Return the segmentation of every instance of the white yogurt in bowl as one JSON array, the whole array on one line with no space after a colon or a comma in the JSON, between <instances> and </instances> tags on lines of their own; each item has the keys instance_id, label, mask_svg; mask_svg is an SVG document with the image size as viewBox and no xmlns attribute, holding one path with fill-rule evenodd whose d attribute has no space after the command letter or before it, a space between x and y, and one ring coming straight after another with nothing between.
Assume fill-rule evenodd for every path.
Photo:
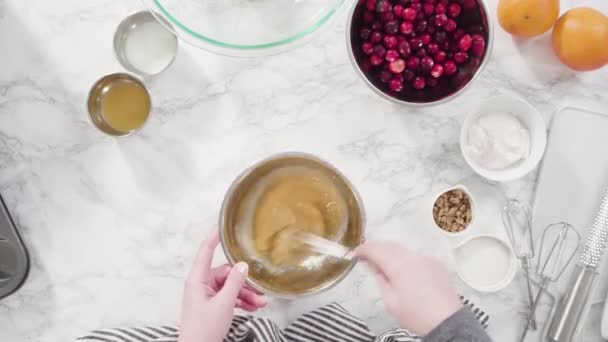
<instances>
[{"instance_id":1,"label":"white yogurt in bowl","mask_svg":"<svg viewBox=\"0 0 608 342\"><path fill-rule=\"evenodd\" d=\"M474 171L485 178L495 181L507 181L521 178L533 170L541 160L546 146L546 125L540 113L526 101L512 96L498 95L482 102L476 110L471 112L466 118L461 129L460 144L463 157Z\"/></svg>"},{"instance_id":2,"label":"white yogurt in bowl","mask_svg":"<svg viewBox=\"0 0 608 342\"><path fill-rule=\"evenodd\" d=\"M515 116L505 112L497 111L480 116L470 127L468 133L467 147L470 157L479 165L484 168L492 170L500 170L505 169L527 158L530 152L530 131Z\"/></svg>"}]
</instances>

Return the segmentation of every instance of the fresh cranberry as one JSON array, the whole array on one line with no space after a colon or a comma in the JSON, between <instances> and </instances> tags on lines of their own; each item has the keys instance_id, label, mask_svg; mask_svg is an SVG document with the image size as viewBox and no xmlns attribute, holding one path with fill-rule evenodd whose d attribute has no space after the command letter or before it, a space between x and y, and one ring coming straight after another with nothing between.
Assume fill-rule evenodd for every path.
<instances>
[{"instance_id":1,"label":"fresh cranberry","mask_svg":"<svg viewBox=\"0 0 608 342\"><path fill-rule=\"evenodd\" d=\"M369 38L372 43L377 43L381 41L382 39L382 34L380 32L376 31L375 31L370 34L370 38Z\"/></svg>"},{"instance_id":2,"label":"fresh cranberry","mask_svg":"<svg viewBox=\"0 0 608 342\"><path fill-rule=\"evenodd\" d=\"M371 65L376 66L378 66L382 64L383 62L383 58L375 54L371 55L369 60Z\"/></svg>"},{"instance_id":3,"label":"fresh cranberry","mask_svg":"<svg viewBox=\"0 0 608 342\"><path fill-rule=\"evenodd\" d=\"M410 70L414 71L418 68L420 63L420 59L418 57L414 56L410 56L407 61L407 68Z\"/></svg>"},{"instance_id":4,"label":"fresh cranberry","mask_svg":"<svg viewBox=\"0 0 608 342\"><path fill-rule=\"evenodd\" d=\"M376 7L376 12L381 13L383 13L388 12L392 10L392 6L391 3L387 0L377 0Z\"/></svg>"},{"instance_id":5,"label":"fresh cranberry","mask_svg":"<svg viewBox=\"0 0 608 342\"><path fill-rule=\"evenodd\" d=\"M434 54L434 59L436 63L440 63L446 60L446 54L445 52L441 50Z\"/></svg>"},{"instance_id":6,"label":"fresh cranberry","mask_svg":"<svg viewBox=\"0 0 608 342\"><path fill-rule=\"evenodd\" d=\"M379 31L383 28L383 24L379 21L374 21L372 24L372 30L375 31Z\"/></svg>"},{"instance_id":7,"label":"fresh cranberry","mask_svg":"<svg viewBox=\"0 0 608 342\"><path fill-rule=\"evenodd\" d=\"M435 28L434 23L429 23L429 25L427 27L426 32L431 34L435 33L436 29L436 26Z\"/></svg>"},{"instance_id":8,"label":"fresh cranberry","mask_svg":"<svg viewBox=\"0 0 608 342\"><path fill-rule=\"evenodd\" d=\"M439 84L439 80L437 78L433 78L431 77L426 79L426 86L433 88L437 86Z\"/></svg>"},{"instance_id":9,"label":"fresh cranberry","mask_svg":"<svg viewBox=\"0 0 608 342\"><path fill-rule=\"evenodd\" d=\"M444 69L442 65L440 64L435 64L432 68L430 72L431 76L435 78L438 78L442 76L444 71Z\"/></svg>"},{"instance_id":10,"label":"fresh cranberry","mask_svg":"<svg viewBox=\"0 0 608 342\"><path fill-rule=\"evenodd\" d=\"M472 46L471 44L473 56L474 55L478 57L482 57L484 53L485 49L485 42L484 38L480 35L475 33L472 37Z\"/></svg>"},{"instance_id":11,"label":"fresh cranberry","mask_svg":"<svg viewBox=\"0 0 608 342\"><path fill-rule=\"evenodd\" d=\"M425 0L425 3L435 4L436 2L436 0Z\"/></svg>"},{"instance_id":12,"label":"fresh cranberry","mask_svg":"<svg viewBox=\"0 0 608 342\"><path fill-rule=\"evenodd\" d=\"M420 38L422 42L425 46L430 44L432 40L431 35L427 33L423 33L425 34L420 35Z\"/></svg>"},{"instance_id":13,"label":"fresh cranberry","mask_svg":"<svg viewBox=\"0 0 608 342\"><path fill-rule=\"evenodd\" d=\"M452 78L452 83L458 85L456 86L461 86L467 83L470 79L469 74L466 73L459 70Z\"/></svg>"},{"instance_id":14,"label":"fresh cranberry","mask_svg":"<svg viewBox=\"0 0 608 342\"><path fill-rule=\"evenodd\" d=\"M457 67L453 60L449 60L445 62L443 66L444 70L444 73L449 76L452 75L457 72Z\"/></svg>"},{"instance_id":15,"label":"fresh cranberry","mask_svg":"<svg viewBox=\"0 0 608 342\"><path fill-rule=\"evenodd\" d=\"M462 36L464 36L465 32L462 28L457 28L455 32L454 30L453 37L453 38L455 41L459 41Z\"/></svg>"},{"instance_id":16,"label":"fresh cranberry","mask_svg":"<svg viewBox=\"0 0 608 342\"><path fill-rule=\"evenodd\" d=\"M365 11L363 15L363 18L364 22L369 24L372 23L375 19L375 15L373 12L369 11Z\"/></svg>"},{"instance_id":17,"label":"fresh cranberry","mask_svg":"<svg viewBox=\"0 0 608 342\"><path fill-rule=\"evenodd\" d=\"M403 9L404 11L404 6L400 4L398 4L393 7L393 12L396 17L401 17L402 15Z\"/></svg>"},{"instance_id":18,"label":"fresh cranberry","mask_svg":"<svg viewBox=\"0 0 608 342\"><path fill-rule=\"evenodd\" d=\"M428 43L427 49L429 53L429 54L434 55L440 50L440 48L438 44L433 42L429 44Z\"/></svg>"},{"instance_id":19,"label":"fresh cranberry","mask_svg":"<svg viewBox=\"0 0 608 342\"><path fill-rule=\"evenodd\" d=\"M442 31L438 31L434 33L433 37L435 42L436 42L439 44L445 43L447 36L446 32Z\"/></svg>"},{"instance_id":20,"label":"fresh cranberry","mask_svg":"<svg viewBox=\"0 0 608 342\"><path fill-rule=\"evenodd\" d=\"M412 49L417 50L421 48L422 48L423 44L421 39L416 37L410 39L409 43Z\"/></svg>"},{"instance_id":21,"label":"fresh cranberry","mask_svg":"<svg viewBox=\"0 0 608 342\"><path fill-rule=\"evenodd\" d=\"M388 62L392 62L398 59L399 59L399 54L396 50L392 50L392 49L387 51L385 57Z\"/></svg>"},{"instance_id":22,"label":"fresh cranberry","mask_svg":"<svg viewBox=\"0 0 608 342\"><path fill-rule=\"evenodd\" d=\"M385 36L383 41L385 46L386 47L390 49L397 47L398 41L396 37L391 35L386 35L388 36Z\"/></svg>"},{"instance_id":23,"label":"fresh cranberry","mask_svg":"<svg viewBox=\"0 0 608 342\"><path fill-rule=\"evenodd\" d=\"M376 0L366 0L366 8L370 11L375 11L376 7Z\"/></svg>"},{"instance_id":24,"label":"fresh cranberry","mask_svg":"<svg viewBox=\"0 0 608 342\"><path fill-rule=\"evenodd\" d=\"M406 66L406 64L404 60L402 59L397 59L389 64L389 71L391 71L393 73L398 74L404 71Z\"/></svg>"},{"instance_id":25,"label":"fresh cranberry","mask_svg":"<svg viewBox=\"0 0 608 342\"><path fill-rule=\"evenodd\" d=\"M390 21L385 24L385 32L388 34L396 34L399 30L399 25L397 21Z\"/></svg>"},{"instance_id":26,"label":"fresh cranberry","mask_svg":"<svg viewBox=\"0 0 608 342\"><path fill-rule=\"evenodd\" d=\"M446 51L450 51L451 49L451 44L449 40L447 40L442 43L444 44L441 44L441 48Z\"/></svg>"},{"instance_id":27,"label":"fresh cranberry","mask_svg":"<svg viewBox=\"0 0 608 342\"><path fill-rule=\"evenodd\" d=\"M448 18L446 14L442 13L440 14L436 14L434 18L434 25L437 27L442 27L446 25L448 21Z\"/></svg>"},{"instance_id":28,"label":"fresh cranberry","mask_svg":"<svg viewBox=\"0 0 608 342\"><path fill-rule=\"evenodd\" d=\"M379 76L380 81L384 83L388 83L391 79L392 78L392 74L388 71L387 70L383 70L379 73L378 77Z\"/></svg>"},{"instance_id":29,"label":"fresh cranberry","mask_svg":"<svg viewBox=\"0 0 608 342\"><path fill-rule=\"evenodd\" d=\"M424 32L426 29L428 24L426 20L419 20L418 22L417 20L416 26L415 28L416 32Z\"/></svg>"},{"instance_id":30,"label":"fresh cranberry","mask_svg":"<svg viewBox=\"0 0 608 342\"><path fill-rule=\"evenodd\" d=\"M418 50L417 49L416 54L417 56L422 58L423 57L427 55L427 53L425 49L426 48L422 48Z\"/></svg>"},{"instance_id":31,"label":"fresh cranberry","mask_svg":"<svg viewBox=\"0 0 608 342\"><path fill-rule=\"evenodd\" d=\"M371 35L371 30L368 28L362 28L360 32L360 38L364 40L365 40L369 39L370 33Z\"/></svg>"},{"instance_id":32,"label":"fresh cranberry","mask_svg":"<svg viewBox=\"0 0 608 342\"><path fill-rule=\"evenodd\" d=\"M467 67L473 70L476 70L479 66L481 62L480 59L474 56L470 56L467 63Z\"/></svg>"},{"instance_id":33,"label":"fresh cranberry","mask_svg":"<svg viewBox=\"0 0 608 342\"><path fill-rule=\"evenodd\" d=\"M392 12L385 12L380 14L380 21L384 23L386 23L390 21L394 20L394 16Z\"/></svg>"},{"instance_id":34,"label":"fresh cranberry","mask_svg":"<svg viewBox=\"0 0 608 342\"><path fill-rule=\"evenodd\" d=\"M464 52L461 51L454 54L454 60L457 64L461 64L465 62L468 58L468 54L465 52Z\"/></svg>"},{"instance_id":35,"label":"fresh cranberry","mask_svg":"<svg viewBox=\"0 0 608 342\"><path fill-rule=\"evenodd\" d=\"M457 27L457 25L454 19L448 19L448 20L444 28L446 30L444 31L450 32L454 31Z\"/></svg>"},{"instance_id":36,"label":"fresh cranberry","mask_svg":"<svg viewBox=\"0 0 608 342\"><path fill-rule=\"evenodd\" d=\"M416 19L417 12L411 7L407 8L406 7L403 11L402 16L404 20L413 21Z\"/></svg>"},{"instance_id":37,"label":"fresh cranberry","mask_svg":"<svg viewBox=\"0 0 608 342\"><path fill-rule=\"evenodd\" d=\"M448 8L448 15L453 18L457 17L460 15L461 11L461 6L457 3L451 3Z\"/></svg>"},{"instance_id":38,"label":"fresh cranberry","mask_svg":"<svg viewBox=\"0 0 608 342\"><path fill-rule=\"evenodd\" d=\"M398 51L403 57L407 57L409 56L411 52L411 48L409 43L406 41L402 41L404 42L399 43L398 47Z\"/></svg>"},{"instance_id":39,"label":"fresh cranberry","mask_svg":"<svg viewBox=\"0 0 608 342\"><path fill-rule=\"evenodd\" d=\"M482 35L484 31L482 26L480 25L473 25L469 27L467 31L468 31L469 34L478 34Z\"/></svg>"},{"instance_id":40,"label":"fresh cranberry","mask_svg":"<svg viewBox=\"0 0 608 342\"><path fill-rule=\"evenodd\" d=\"M464 0L463 3L463 8L466 10L471 10L476 8L477 6L477 0Z\"/></svg>"},{"instance_id":41,"label":"fresh cranberry","mask_svg":"<svg viewBox=\"0 0 608 342\"><path fill-rule=\"evenodd\" d=\"M415 10L416 12L417 13L422 11L422 5L419 1L417 2L413 2L410 7L411 8Z\"/></svg>"},{"instance_id":42,"label":"fresh cranberry","mask_svg":"<svg viewBox=\"0 0 608 342\"><path fill-rule=\"evenodd\" d=\"M411 70L410 69L406 69L403 73L404 80L407 81L411 81L415 77L415 73Z\"/></svg>"},{"instance_id":43,"label":"fresh cranberry","mask_svg":"<svg viewBox=\"0 0 608 342\"><path fill-rule=\"evenodd\" d=\"M425 15L429 16L433 14L435 10L435 6L433 4L426 2L423 6L423 10Z\"/></svg>"},{"instance_id":44,"label":"fresh cranberry","mask_svg":"<svg viewBox=\"0 0 608 342\"><path fill-rule=\"evenodd\" d=\"M410 5L411 1L412 0L397 0L396 2L404 7L404 8Z\"/></svg>"},{"instance_id":45,"label":"fresh cranberry","mask_svg":"<svg viewBox=\"0 0 608 342\"><path fill-rule=\"evenodd\" d=\"M362 69L364 72L368 72L371 71L372 67L371 63L370 63L369 59L365 59L362 64Z\"/></svg>"},{"instance_id":46,"label":"fresh cranberry","mask_svg":"<svg viewBox=\"0 0 608 342\"><path fill-rule=\"evenodd\" d=\"M416 19L419 20L423 20L427 18L427 17L424 13L422 9L420 12L418 12Z\"/></svg>"},{"instance_id":47,"label":"fresh cranberry","mask_svg":"<svg viewBox=\"0 0 608 342\"><path fill-rule=\"evenodd\" d=\"M392 79L389 83L389 87L392 91L396 92L400 92L403 88L403 82L397 79Z\"/></svg>"},{"instance_id":48,"label":"fresh cranberry","mask_svg":"<svg viewBox=\"0 0 608 342\"><path fill-rule=\"evenodd\" d=\"M472 38L470 35L466 34L460 38L460 39L458 43L459 49L462 51L467 51L471 48L472 42Z\"/></svg>"},{"instance_id":49,"label":"fresh cranberry","mask_svg":"<svg viewBox=\"0 0 608 342\"><path fill-rule=\"evenodd\" d=\"M425 80L423 77L417 76L413 81L412 85L414 88L419 90L425 88L426 85Z\"/></svg>"},{"instance_id":50,"label":"fresh cranberry","mask_svg":"<svg viewBox=\"0 0 608 342\"><path fill-rule=\"evenodd\" d=\"M422 58L420 63L422 70L426 72L430 71L433 67L434 63L433 59L429 56L426 56Z\"/></svg>"},{"instance_id":51,"label":"fresh cranberry","mask_svg":"<svg viewBox=\"0 0 608 342\"><path fill-rule=\"evenodd\" d=\"M413 23L410 21L403 21L400 27L400 30L402 34L408 35L412 33L413 33Z\"/></svg>"},{"instance_id":52,"label":"fresh cranberry","mask_svg":"<svg viewBox=\"0 0 608 342\"><path fill-rule=\"evenodd\" d=\"M382 58L384 58L386 51L385 47L379 44L378 44L374 46L374 50L373 54Z\"/></svg>"},{"instance_id":53,"label":"fresh cranberry","mask_svg":"<svg viewBox=\"0 0 608 342\"><path fill-rule=\"evenodd\" d=\"M445 14L446 12L446 6L444 4L440 3L435 6L435 14Z\"/></svg>"},{"instance_id":54,"label":"fresh cranberry","mask_svg":"<svg viewBox=\"0 0 608 342\"><path fill-rule=\"evenodd\" d=\"M404 78L402 74L400 73L398 74L393 74L392 80L393 79L398 80L402 83L404 82Z\"/></svg>"},{"instance_id":55,"label":"fresh cranberry","mask_svg":"<svg viewBox=\"0 0 608 342\"><path fill-rule=\"evenodd\" d=\"M361 47L364 54L369 55L371 55L372 54L374 50L373 45L369 42L364 42Z\"/></svg>"}]
</instances>

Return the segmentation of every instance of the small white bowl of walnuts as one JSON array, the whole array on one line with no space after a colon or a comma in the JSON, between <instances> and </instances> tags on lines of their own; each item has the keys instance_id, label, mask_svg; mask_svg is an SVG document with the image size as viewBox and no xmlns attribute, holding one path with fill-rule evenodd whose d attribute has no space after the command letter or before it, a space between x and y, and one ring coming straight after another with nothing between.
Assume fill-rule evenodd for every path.
<instances>
[{"instance_id":1,"label":"small white bowl of walnuts","mask_svg":"<svg viewBox=\"0 0 608 342\"><path fill-rule=\"evenodd\" d=\"M474 219L475 211L474 213L475 204L473 198L468 190L463 185L457 185L440 193L436 198L433 205L432 214L436 226L443 232L451 236L458 235L468 232Z\"/></svg>"}]
</instances>

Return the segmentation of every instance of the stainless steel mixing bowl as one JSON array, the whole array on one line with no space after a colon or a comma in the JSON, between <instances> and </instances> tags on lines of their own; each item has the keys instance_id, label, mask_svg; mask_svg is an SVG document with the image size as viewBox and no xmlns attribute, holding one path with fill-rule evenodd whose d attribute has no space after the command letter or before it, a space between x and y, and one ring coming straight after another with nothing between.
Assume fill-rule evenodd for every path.
<instances>
[{"instance_id":1,"label":"stainless steel mixing bowl","mask_svg":"<svg viewBox=\"0 0 608 342\"><path fill-rule=\"evenodd\" d=\"M316 169L326 173L333 181L344 197L348 209L346 234L341 243L350 248L354 248L364 240L365 220L364 208L359 195L352 185L343 174L330 164L312 155L303 153L284 153L272 156L255 164L247 169L237 177L230 187L224 199L221 210L219 224L221 242L225 255L231 264L243 261L250 265L248 284L256 289L273 296L286 299L293 299L307 295L315 294L333 287L346 277L355 265L357 260L334 260L325 263L318 269L312 270L293 270L278 274L273 274L257 261L252 259L239 244L237 237L238 229L244 226L236 224L239 216L239 211L248 193L256 183L271 172L283 167L300 166Z\"/></svg>"},{"instance_id":2,"label":"stainless steel mixing bowl","mask_svg":"<svg viewBox=\"0 0 608 342\"><path fill-rule=\"evenodd\" d=\"M371 90L383 98L395 103L403 104L412 107L425 107L442 104L451 100L457 97L466 91L479 77L489 62L492 53L494 38L494 27L491 19L492 15L487 4L487 0L476 0L483 21L482 25L486 32L486 49L479 66L467 82L459 88L445 96L426 101L411 101L400 98L380 88L370 75L363 71L358 61L361 54L355 50L359 47L354 43L359 39L357 34L353 34L355 19L360 16L363 10L365 2L358 1L354 1L348 14L348 19L346 29L346 41L351 63L360 77Z\"/></svg>"}]
</instances>

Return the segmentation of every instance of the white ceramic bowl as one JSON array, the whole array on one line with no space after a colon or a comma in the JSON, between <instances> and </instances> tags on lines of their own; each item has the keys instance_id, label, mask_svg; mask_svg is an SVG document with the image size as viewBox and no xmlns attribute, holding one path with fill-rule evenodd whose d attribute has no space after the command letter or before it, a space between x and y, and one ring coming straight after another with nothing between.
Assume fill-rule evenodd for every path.
<instances>
[{"instance_id":1,"label":"white ceramic bowl","mask_svg":"<svg viewBox=\"0 0 608 342\"><path fill-rule=\"evenodd\" d=\"M430 213L431 220L436 229L449 238L460 238L469 235L474 227L475 227L474 223L478 214L476 210L476 204L475 200L469 190L463 185L456 185L440 192L432 198L431 208ZM452 190L459 190L463 191L468 198L470 203L472 216L471 221L462 231L458 232L451 232L443 229L435 222L433 211L434 205L441 195Z\"/></svg>"},{"instance_id":2,"label":"white ceramic bowl","mask_svg":"<svg viewBox=\"0 0 608 342\"><path fill-rule=\"evenodd\" d=\"M547 134L546 125L541 115L532 105L520 98L508 95L499 95L483 101L477 109L467 115L461 129L460 140L461 151L465 160L472 169L478 174L485 178L495 181L508 181L517 179L522 177L534 170L542 158L546 147ZM473 160L467 151L469 130L472 124L481 116L485 114L495 112L506 112L516 116L525 127L529 130L530 136L530 152L527 158L507 168L499 170L495 170L484 168Z\"/></svg>"},{"instance_id":3,"label":"white ceramic bowl","mask_svg":"<svg viewBox=\"0 0 608 342\"><path fill-rule=\"evenodd\" d=\"M452 256L456 265L456 271L460 279L469 286L477 291L486 292L495 292L503 289L509 285L515 277L517 270L517 260L510 246L504 241L492 235L484 234L470 236L452 249ZM499 260L503 263L501 266Z\"/></svg>"}]
</instances>

